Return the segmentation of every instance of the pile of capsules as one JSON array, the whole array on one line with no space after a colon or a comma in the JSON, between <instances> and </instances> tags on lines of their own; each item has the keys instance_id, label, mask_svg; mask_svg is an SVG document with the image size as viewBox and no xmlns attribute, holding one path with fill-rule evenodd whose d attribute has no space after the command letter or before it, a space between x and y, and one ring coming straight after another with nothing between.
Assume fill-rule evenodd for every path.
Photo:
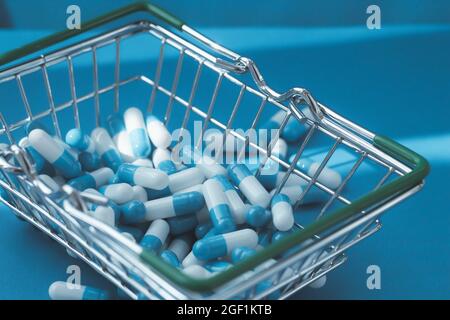
<instances>
[{"instance_id":1,"label":"pile of capsules","mask_svg":"<svg viewBox=\"0 0 450 320\"><path fill-rule=\"evenodd\" d=\"M19 145L28 151L42 180L48 185L57 187L66 184L78 190L103 196L108 199L108 206L88 203L89 215L115 228L144 248L152 251L168 263L194 278L207 278L232 266L272 243L281 239L295 229L293 205L299 200L307 181L292 173L286 180L282 170L254 177L259 164L235 162L225 166L188 145L180 149L184 162L174 161L171 135L164 123L152 114L144 115L138 108L130 107L123 114L114 113L107 118L104 127L97 127L89 135L78 128L68 131L64 141L54 136L38 121L31 121L26 128L27 136L20 141ZM306 130L305 125L294 119L289 119L271 153L282 159L290 159L287 154L288 144L299 140ZM341 174L325 166L317 180L331 188L337 188L341 182ZM313 177L320 164L307 159L300 159L296 167ZM303 203L321 202L326 195L323 191L312 188L303 199ZM265 130L279 128L285 112L278 112L264 126ZM272 259L243 276L247 277L277 262ZM223 141L224 153L229 146L234 146L233 136L227 135ZM268 288L272 285L271 280L265 280L258 285L257 292ZM59 288L62 296L67 296L62 285L55 285L52 292ZM204 139L211 142L215 135L224 135L217 132ZM105 296L101 291L97 294L89 293L99 299ZM284 185L278 194L274 191L283 181ZM288 269L282 277L287 277L292 274ZM265 168L275 162L268 159Z\"/></svg>"}]
</instances>

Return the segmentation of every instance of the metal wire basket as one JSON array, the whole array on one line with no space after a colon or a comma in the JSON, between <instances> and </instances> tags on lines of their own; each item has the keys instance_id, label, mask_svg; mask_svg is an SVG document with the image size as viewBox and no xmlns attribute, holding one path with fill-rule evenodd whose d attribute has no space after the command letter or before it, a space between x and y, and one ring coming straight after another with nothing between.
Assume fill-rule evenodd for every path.
<instances>
[{"instance_id":1,"label":"metal wire basket","mask_svg":"<svg viewBox=\"0 0 450 320\"><path fill-rule=\"evenodd\" d=\"M281 94L268 87L253 61L217 44L158 7L145 3L137 3L115 11L82 25L81 30L67 30L0 56L0 65L17 62L0 71L0 88L16 88L20 98L14 105L2 106L0 137L5 138L11 146L1 151L0 164L1 174L0 185L5 191L0 200L19 217L47 234L116 285L132 298L167 299L228 299L235 298L256 299L271 298L273 293L278 293L278 298L285 299L346 261L344 251L381 228L379 217L384 211L418 191L429 169L427 161L419 155L389 139L375 134L355 124L316 101L307 90L298 87ZM202 120L202 129L213 127L228 132L284 167L286 173L277 193L290 175L298 175L306 181L302 195L294 208L305 211L302 201L314 187L328 197L325 202L308 210L310 219L296 224L298 231L260 251L252 257L208 279L194 279L167 264L159 258L128 239L116 230L85 214L87 201L103 203L104 199L77 191L66 185L55 191L39 179L32 161L25 150L15 144L24 133L24 126L31 120L49 120L58 138L71 126L90 129L101 124L108 114L128 107L138 91L146 98L146 110L162 114L167 125L173 128L189 129L194 119ZM282 130L291 116L309 128L307 134L295 147L292 161L281 160L271 153L274 141L265 148L251 142L248 137L233 128L257 128L263 119L280 110L286 114L279 129ZM60 44L90 30L98 30L100 26L136 12L150 13L186 35L186 39L153 22L142 20L64 47ZM129 40L142 38L155 40L153 50L140 49L154 61L154 73L150 75L143 71L151 68L145 60L139 60L141 72L128 74L120 64ZM334 190L319 182L320 173L342 149L353 156L340 185ZM297 161L306 155L315 136L324 137L328 141L316 172L310 176L296 167ZM68 76L70 97L58 103L49 72L59 66L59 73ZM35 112L25 81L31 75L33 86L40 86L48 98L43 108ZM89 65L92 87L87 90L77 82L77 61L80 57ZM113 68L108 71L99 64L99 52L106 48L112 49ZM347 193L350 183L360 175L370 186L356 194ZM92 123L81 123L80 115L84 111L96 116ZM253 112L250 123L239 123L241 112ZM23 57L43 50L39 57L18 64ZM257 291L257 284L269 278L272 286ZM105 72L114 78L112 83L102 84L100 79ZM189 81L183 78L187 68L192 76ZM310 113L303 112L301 106L308 106ZM270 259L276 259L276 264L266 262ZM255 174L260 174L263 163Z\"/></svg>"}]
</instances>

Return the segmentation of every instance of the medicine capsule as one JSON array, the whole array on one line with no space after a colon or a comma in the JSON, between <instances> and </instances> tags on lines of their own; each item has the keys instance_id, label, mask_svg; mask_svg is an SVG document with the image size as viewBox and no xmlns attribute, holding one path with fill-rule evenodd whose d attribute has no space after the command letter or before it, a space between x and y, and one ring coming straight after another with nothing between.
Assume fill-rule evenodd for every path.
<instances>
[{"instance_id":1,"label":"medicine capsule","mask_svg":"<svg viewBox=\"0 0 450 320\"><path fill-rule=\"evenodd\" d=\"M169 176L169 186L170 192L175 193L181 190L197 185L202 184L205 179L205 176L199 168L193 167L174 173Z\"/></svg>"},{"instance_id":2,"label":"medicine capsule","mask_svg":"<svg viewBox=\"0 0 450 320\"><path fill-rule=\"evenodd\" d=\"M135 160L135 158L129 138L128 133L126 130L124 122L122 116L117 113L109 115L106 122L108 131L109 132L116 147L120 154L122 159L127 162L131 162Z\"/></svg>"},{"instance_id":3,"label":"medicine capsule","mask_svg":"<svg viewBox=\"0 0 450 320\"><path fill-rule=\"evenodd\" d=\"M212 273L217 273L225 271L229 269L234 265L229 262L225 261L211 261L213 262L209 262L203 266L206 269Z\"/></svg>"},{"instance_id":4,"label":"medicine capsule","mask_svg":"<svg viewBox=\"0 0 450 320\"><path fill-rule=\"evenodd\" d=\"M236 226L234 222L228 202L228 200L225 194L219 181L215 179L209 179L203 183L203 193L208 210L210 215L211 221L216 230L221 233L225 233L230 232L236 230Z\"/></svg>"},{"instance_id":5,"label":"medicine capsule","mask_svg":"<svg viewBox=\"0 0 450 320\"><path fill-rule=\"evenodd\" d=\"M92 172L87 172L80 176L72 179L68 181L69 185L78 190L82 191L88 188L98 188L108 183L108 182L115 173L109 168L105 167L99 169Z\"/></svg>"},{"instance_id":6,"label":"medicine capsule","mask_svg":"<svg viewBox=\"0 0 450 320\"><path fill-rule=\"evenodd\" d=\"M159 170L146 167L141 167L130 164L123 164L118 168L117 174L120 180L127 183L141 186L150 189L161 190L167 187L169 182L168 175L164 172Z\"/></svg>"},{"instance_id":7,"label":"medicine capsule","mask_svg":"<svg viewBox=\"0 0 450 320\"><path fill-rule=\"evenodd\" d=\"M101 166L101 160L97 153L81 152L78 155L78 159L82 167L83 171L93 171L99 169Z\"/></svg>"},{"instance_id":8,"label":"medicine capsule","mask_svg":"<svg viewBox=\"0 0 450 320\"><path fill-rule=\"evenodd\" d=\"M166 127L163 122L159 120L156 116L149 114L146 118L146 124L148 135L153 145L158 148L165 149L169 147L171 143L172 139L171 135Z\"/></svg>"},{"instance_id":9,"label":"medicine capsule","mask_svg":"<svg viewBox=\"0 0 450 320\"><path fill-rule=\"evenodd\" d=\"M143 167L154 168L154 164L153 163L150 159L144 158L140 158L135 160L132 162L133 165Z\"/></svg>"},{"instance_id":10,"label":"medicine capsule","mask_svg":"<svg viewBox=\"0 0 450 320\"><path fill-rule=\"evenodd\" d=\"M137 185L133 186L132 185L133 193L133 200L137 200L143 202L147 201L147 194L146 190L142 187Z\"/></svg>"},{"instance_id":11,"label":"medicine capsule","mask_svg":"<svg viewBox=\"0 0 450 320\"><path fill-rule=\"evenodd\" d=\"M127 132L129 137L129 141L131 144L134 156L138 158L147 158L150 154L152 149L147 132L142 112L137 108L133 107L127 109L124 114L124 121Z\"/></svg>"},{"instance_id":12,"label":"medicine capsule","mask_svg":"<svg viewBox=\"0 0 450 320\"><path fill-rule=\"evenodd\" d=\"M236 231L218 235L202 239L196 241L193 247L193 253L195 257L201 260L209 260L228 255L237 247L245 246L251 248L256 248L258 241L258 235L253 229L243 229Z\"/></svg>"},{"instance_id":13,"label":"medicine capsule","mask_svg":"<svg viewBox=\"0 0 450 320\"><path fill-rule=\"evenodd\" d=\"M288 142L294 142L300 139L307 131L307 125L305 124L306 120L304 121L300 121L293 115L291 115L288 120L280 135ZM268 129L279 129L284 120L287 115L285 111L280 110L265 123L261 128ZM302 111L306 114L304 115L310 114L309 109L305 108Z\"/></svg>"},{"instance_id":14,"label":"medicine capsule","mask_svg":"<svg viewBox=\"0 0 450 320\"><path fill-rule=\"evenodd\" d=\"M76 128L69 130L66 135L65 140L68 145L80 151L85 151L90 153L94 153L95 151L95 145L91 138L87 135L83 133L80 129Z\"/></svg>"},{"instance_id":15,"label":"medicine capsule","mask_svg":"<svg viewBox=\"0 0 450 320\"><path fill-rule=\"evenodd\" d=\"M55 140L44 131L40 129L35 129L31 131L28 138L31 145L36 151L59 171L64 177L68 178L72 178L77 176L81 174L81 166L79 162L66 150L62 146L55 142Z\"/></svg>"},{"instance_id":16,"label":"medicine capsule","mask_svg":"<svg viewBox=\"0 0 450 320\"><path fill-rule=\"evenodd\" d=\"M246 214L246 222L251 226L257 228L264 226L272 219L272 215L270 211L266 209L256 205L257 206L251 206Z\"/></svg>"},{"instance_id":17,"label":"medicine capsule","mask_svg":"<svg viewBox=\"0 0 450 320\"><path fill-rule=\"evenodd\" d=\"M227 175L227 171L223 166L219 164L212 158L193 147L188 145L183 147L182 150L183 162L185 163L194 165L199 168L204 174L206 178L211 178L217 175Z\"/></svg>"},{"instance_id":18,"label":"medicine capsule","mask_svg":"<svg viewBox=\"0 0 450 320\"><path fill-rule=\"evenodd\" d=\"M211 222L207 222L205 223L199 224L195 227L195 231L194 232L197 239L201 239L202 238L211 230L213 226L212 226Z\"/></svg>"},{"instance_id":19,"label":"medicine capsule","mask_svg":"<svg viewBox=\"0 0 450 320\"><path fill-rule=\"evenodd\" d=\"M286 195L282 194L276 194L272 199L271 203L272 215L272 220L273 224L277 230L284 231L290 230L294 224L294 217L293 210L291 205L290 200Z\"/></svg>"},{"instance_id":20,"label":"medicine capsule","mask_svg":"<svg viewBox=\"0 0 450 320\"><path fill-rule=\"evenodd\" d=\"M101 158L105 165L112 169L115 173L119 167L122 163L122 159L119 153L107 131L103 128L99 127L92 131L91 137L95 144L97 153Z\"/></svg>"},{"instance_id":21,"label":"medicine capsule","mask_svg":"<svg viewBox=\"0 0 450 320\"><path fill-rule=\"evenodd\" d=\"M117 225L121 215L120 207L112 201L108 201L108 205L104 206L89 202L87 206L90 211L92 216L112 226ZM85 192L94 194L100 196L105 196L95 189L89 188L83 191Z\"/></svg>"},{"instance_id":22,"label":"medicine capsule","mask_svg":"<svg viewBox=\"0 0 450 320\"><path fill-rule=\"evenodd\" d=\"M185 235L174 239L170 244L168 248L161 253L161 258L172 265L176 267L180 266L181 262L187 255L190 251L192 243L190 236Z\"/></svg>"},{"instance_id":23,"label":"medicine capsule","mask_svg":"<svg viewBox=\"0 0 450 320\"><path fill-rule=\"evenodd\" d=\"M112 298L110 294L107 291L87 286L79 285L68 283L62 281L58 281L51 284L49 288L49 297L53 300L107 300Z\"/></svg>"},{"instance_id":24,"label":"medicine capsule","mask_svg":"<svg viewBox=\"0 0 450 320\"><path fill-rule=\"evenodd\" d=\"M182 264L183 267L186 268L193 265L201 265L205 264L205 261L202 261L196 258L193 252L194 251L190 251L187 256L183 259Z\"/></svg>"},{"instance_id":25,"label":"medicine capsule","mask_svg":"<svg viewBox=\"0 0 450 320\"><path fill-rule=\"evenodd\" d=\"M340 185L342 181L342 178L339 172L325 166L322 170L317 178L317 181L331 189L337 189ZM304 158L306 159L299 159L296 164L297 168L303 172L305 172L308 176L313 177L316 173L319 168L320 164L319 162L313 162L312 160ZM290 161L294 160L291 155Z\"/></svg>"},{"instance_id":26,"label":"medicine capsule","mask_svg":"<svg viewBox=\"0 0 450 320\"><path fill-rule=\"evenodd\" d=\"M194 230L198 224L203 223L209 220L209 213L206 207L202 208L202 209L191 215L178 216L176 217L166 219L170 226L170 230L171 234L175 236Z\"/></svg>"},{"instance_id":27,"label":"medicine capsule","mask_svg":"<svg viewBox=\"0 0 450 320\"><path fill-rule=\"evenodd\" d=\"M267 208L270 202L270 196L266 189L262 186L260 182L253 176L247 167L243 164L233 164L228 167L228 174L234 183L241 191L251 204L260 206L264 208Z\"/></svg>"},{"instance_id":28,"label":"medicine capsule","mask_svg":"<svg viewBox=\"0 0 450 320\"><path fill-rule=\"evenodd\" d=\"M118 204L123 204L132 200L133 198L133 191L132 186L126 183L119 183L117 184L112 184L103 186L99 188L99 192L109 199Z\"/></svg>"},{"instance_id":29,"label":"medicine capsule","mask_svg":"<svg viewBox=\"0 0 450 320\"><path fill-rule=\"evenodd\" d=\"M321 203L326 201L332 196L327 193L316 186L312 185L310 189L302 199L301 202L303 205ZM290 186L286 186L281 189L279 193L284 194L289 197L291 205L294 206L300 199L304 190L301 185L292 185ZM275 189L270 192L271 196L275 195L276 189Z\"/></svg>"},{"instance_id":30,"label":"medicine capsule","mask_svg":"<svg viewBox=\"0 0 450 320\"><path fill-rule=\"evenodd\" d=\"M26 150L34 161L36 170L39 173L47 173L51 175L55 175L55 171L53 167L49 164L47 160L46 160L31 146L29 142L28 137L24 137L19 141L18 145Z\"/></svg>"},{"instance_id":31,"label":"medicine capsule","mask_svg":"<svg viewBox=\"0 0 450 320\"><path fill-rule=\"evenodd\" d=\"M279 186L283 182L286 172L267 173L261 172L257 179L267 190L273 189ZM295 185L304 185L306 182L306 180L294 173L291 173L282 187L288 186Z\"/></svg>"},{"instance_id":32,"label":"medicine capsule","mask_svg":"<svg viewBox=\"0 0 450 320\"><path fill-rule=\"evenodd\" d=\"M212 273L203 267L199 265L190 265L190 266L183 268L182 271L189 276L193 277L191 278L202 279L206 279L212 276Z\"/></svg>"},{"instance_id":33,"label":"medicine capsule","mask_svg":"<svg viewBox=\"0 0 450 320\"><path fill-rule=\"evenodd\" d=\"M144 203L146 209L146 213L145 220L150 221L160 218L167 218L189 214L198 211L204 207L205 203L204 197L201 193L197 192L189 192L187 193L175 194L175 195L163 198L148 201Z\"/></svg>"},{"instance_id":34,"label":"medicine capsule","mask_svg":"<svg viewBox=\"0 0 450 320\"><path fill-rule=\"evenodd\" d=\"M169 175L174 173L178 171L178 170L175 164L172 160L171 157L171 152L166 149L162 149L158 148L153 151L152 159L155 166L157 168L160 170L165 172Z\"/></svg>"},{"instance_id":35,"label":"medicine capsule","mask_svg":"<svg viewBox=\"0 0 450 320\"><path fill-rule=\"evenodd\" d=\"M246 214L248 209L233 185L229 181L224 175L218 175L214 177L220 184L227 198L230 209L235 223L239 225L244 223L246 219Z\"/></svg>"},{"instance_id":36,"label":"medicine capsule","mask_svg":"<svg viewBox=\"0 0 450 320\"><path fill-rule=\"evenodd\" d=\"M161 219L158 219L152 222L144 236L140 242L140 244L143 248L154 251L158 251L162 247L166 240L169 233L169 226L167 222Z\"/></svg>"}]
</instances>

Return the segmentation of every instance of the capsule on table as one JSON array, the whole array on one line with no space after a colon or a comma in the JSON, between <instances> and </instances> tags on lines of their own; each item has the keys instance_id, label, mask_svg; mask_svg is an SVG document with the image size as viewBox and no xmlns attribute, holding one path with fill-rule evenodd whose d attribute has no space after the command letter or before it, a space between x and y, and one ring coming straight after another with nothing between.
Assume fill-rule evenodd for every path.
<instances>
[{"instance_id":1,"label":"capsule on table","mask_svg":"<svg viewBox=\"0 0 450 320\"><path fill-rule=\"evenodd\" d=\"M110 294L107 291L87 286L73 284L61 281L58 281L51 284L49 288L49 297L53 300L107 300L112 298Z\"/></svg>"},{"instance_id":2,"label":"capsule on table","mask_svg":"<svg viewBox=\"0 0 450 320\"><path fill-rule=\"evenodd\" d=\"M209 260L225 256L231 253L234 248L243 246L251 248L255 248L258 243L258 235L253 229L244 229L201 239L195 242L193 249L193 253L198 260Z\"/></svg>"},{"instance_id":3,"label":"capsule on table","mask_svg":"<svg viewBox=\"0 0 450 320\"><path fill-rule=\"evenodd\" d=\"M218 232L223 233L230 232L236 230L236 226L232 216L227 197L226 196L219 181L216 179L209 179L203 183L203 193L205 200L207 208L208 208L212 224Z\"/></svg>"},{"instance_id":4,"label":"capsule on table","mask_svg":"<svg viewBox=\"0 0 450 320\"><path fill-rule=\"evenodd\" d=\"M239 225L245 222L246 218L246 214L248 209L233 185L229 181L226 176L220 175L213 177L220 183L225 194L227 198L230 209L235 223Z\"/></svg>"},{"instance_id":5,"label":"capsule on table","mask_svg":"<svg viewBox=\"0 0 450 320\"><path fill-rule=\"evenodd\" d=\"M104 195L106 197L114 202L118 204L123 204L132 200L133 198L133 191L132 186L126 183L119 183L115 184L111 184L100 187L98 191Z\"/></svg>"},{"instance_id":6,"label":"capsule on table","mask_svg":"<svg viewBox=\"0 0 450 320\"><path fill-rule=\"evenodd\" d=\"M294 220L294 216L293 211L289 197L283 194L276 194L272 199L271 204L272 216L272 220L273 224L277 230L284 231L290 230L293 226L295 221Z\"/></svg>"},{"instance_id":7,"label":"capsule on table","mask_svg":"<svg viewBox=\"0 0 450 320\"><path fill-rule=\"evenodd\" d=\"M154 251L161 249L166 240L169 233L169 226L167 222L161 219L158 219L152 222L144 236L140 242L140 244L143 248Z\"/></svg>"},{"instance_id":8,"label":"capsule on table","mask_svg":"<svg viewBox=\"0 0 450 320\"><path fill-rule=\"evenodd\" d=\"M35 129L30 132L28 139L31 145L36 151L60 172L64 177L68 178L72 178L77 176L81 174L81 166L77 159L76 159L63 147L59 144L50 136L44 131L40 129Z\"/></svg>"},{"instance_id":9,"label":"capsule on table","mask_svg":"<svg viewBox=\"0 0 450 320\"><path fill-rule=\"evenodd\" d=\"M126 130L123 118L120 114L116 113L109 115L106 121L107 128L117 149L120 154L122 159L127 162L131 162L135 160L135 158L129 138L128 133Z\"/></svg>"},{"instance_id":10,"label":"capsule on table","mask_svg":"<svg viewBox=\"0 0 450 320\"><path fill-rule=\"evenodd\" d=\"M190 251L192 243L191 237L186 235L173 239L168 248L161 253L161 258L172 265L176 267L180 266L181 262L187 255Z\"/></svg>"},{"instance_id":11,"label":"capsule on table","mask_svg":"<svg viewBox=\"0 0 450 320\"><path fill-rule=\"evenodd\" d=\"M227 175L227 171L223 166L219 164L212 158L193 147L188 145L183 147L182 150L183 162L189 164L194 165L202 170L206 178L211 178L217 175Z\"/></svg>"},{"instance_id":12,"label":"capsule on table","mask_svg":"<svg viewBox=\"0 0 450 320\"><path fill-rule=\"evenodd\" d=\"M80 176L72 179L68 181L69 185L78 190L82 191L88 188L98 188L108 183L108 182L115 173L109 168L105 167L92 172L87 172Z\"/></svg>"},{"instance_id":13,"label":"capsule on table","mask_svg":"<svg viewBox=\"0 0 450 320\"><path fill-rule=\"evenodd\" d=\"M341 177L340 173L326 166L325 166L317 177L317 181L331 189L337 189L340 185L342 181L342 177ZM320 164L319 162L315 162L309 159L299 159L296 164L297 168L303 172L305 172L308 176L313 177L316 173L319 168ZM291 156L290 160L293 161L293 157Z\"/></svg>"},{"instance_id":14,"label":"capsule on table","mask_svg":"<svg viewBox=\"0 0 450 320\"><path fill-rule=\"evenodd\" d=\"M167 187L169 182L169 179L166 173L160 170L146 167L141 167L130 164L123 164L118 168L117 174L120 180L127 183L135 185L139 185L146 188L158 190L161 190Z\"/></svg>"},{"instance_id":15,"label":"capsule on table","mask_svg":"<svg viewBox=\"0 0 450 320\"><path fill-rule=\"evenodd\" d=\"M145 219L148 221L161 218L161 219L184 215L193 213L200 210L204 207L205 203L204 197L201 193L197 192L189 192L185 193L177 194L167 197L148 201L144 203L146 210L146 215Z\"/></svg>"},{"instance_id":16,"label":"capsule on table","mask_svg":"<svg viewBox=\"0 0 450 320\"><path fill-rule=\"evenodd\" d=\"M241 191L251 204L260 206L264 208L267 208L270 202L270 196L266 189L262 186L260 182L253 176L247 167L243 164L233 164L228 167L228 174L231 179L234 183Z\"/></svg>"},{"instance_id":17,"label":"capsule on table","mask_svg":"<svg viewBox=\"0 0 450 320\"><path fill-rule=\"evenodd\" d=\"M105 165L112 169L115 173L119 167L122 163L122 159L108 132L104 128L98 127L91 132L91 137L95 144L96 150L98 154L101 158Z\"/></svg>"},{"instance_id":18,"label":"capsule on table","mask_svg":"<svg viewBox=\"0 0 450 320\"><path fill-rule=\"evenodd\" d=\"M174 173L178 171L178 170L175 164L172 160L170 151L166 150L168 149L162 149L158 148L153 151L152 159L155 166L157 168L160 170L165 172L169 175Z\"/></svg>"},{"instance_id":19,"label":"capsule on table","mask_svg":"<svg viewBox=\"0 0 450 320\"><path fill-rule=\"evenodd\" d=\"M149 156L152 149L147 132L145 123L144 118L142 112L137 108L133 107L127 109L124 113L124 121L127 132L128 132L129 140L131 144L134 156L140 158L145 158Z\"/></svg>"},{"instance_id":20,"label":"capsule on table","mask_svg":"<svg viewBox=\"0 0 450 320\"><path fill-rule=\"evenodd\" d=\"M165 149L169 147L172 141L172 137L170 133L162 121L159 120L155 115L149 114L146 118L146 124L148 135L153 145L158 148Z\"/></svg>"},{"instance_id":21,"label":"capsule on table","mask_svg":"<svg viewBox=\"0 0 450 320\"><path fill-rule=\"evenodd\" d=\"M246 222L251 226L257 228L264 226L269 223L272 217L272 215L270 211L257 205L253 206L251 206L246 214Z\"/></svg>"}]
</instances>

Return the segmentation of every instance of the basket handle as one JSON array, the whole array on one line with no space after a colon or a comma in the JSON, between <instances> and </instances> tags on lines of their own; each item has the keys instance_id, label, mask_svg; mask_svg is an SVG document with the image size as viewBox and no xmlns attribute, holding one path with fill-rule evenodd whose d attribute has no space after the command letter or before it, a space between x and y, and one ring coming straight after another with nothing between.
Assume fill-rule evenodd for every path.
<instances>
[{"instance_id":1,"label":"basket handle","mask_svg":"<svg viewBox=\"0 0 450 320\"><path fill-rule=\"evenodd\" d=\"M148 2L137 2L115 10L88 21L82 24L80 29L66 30L59 32L35 41L1 55L0 56L0 66L4 65L14 60L19 59L43 49L61 42L70 38L117 19L137 12L146 12L158 18L181 31L185 23L181 20L163 9Z\"/></svg>"}]
</instances>

